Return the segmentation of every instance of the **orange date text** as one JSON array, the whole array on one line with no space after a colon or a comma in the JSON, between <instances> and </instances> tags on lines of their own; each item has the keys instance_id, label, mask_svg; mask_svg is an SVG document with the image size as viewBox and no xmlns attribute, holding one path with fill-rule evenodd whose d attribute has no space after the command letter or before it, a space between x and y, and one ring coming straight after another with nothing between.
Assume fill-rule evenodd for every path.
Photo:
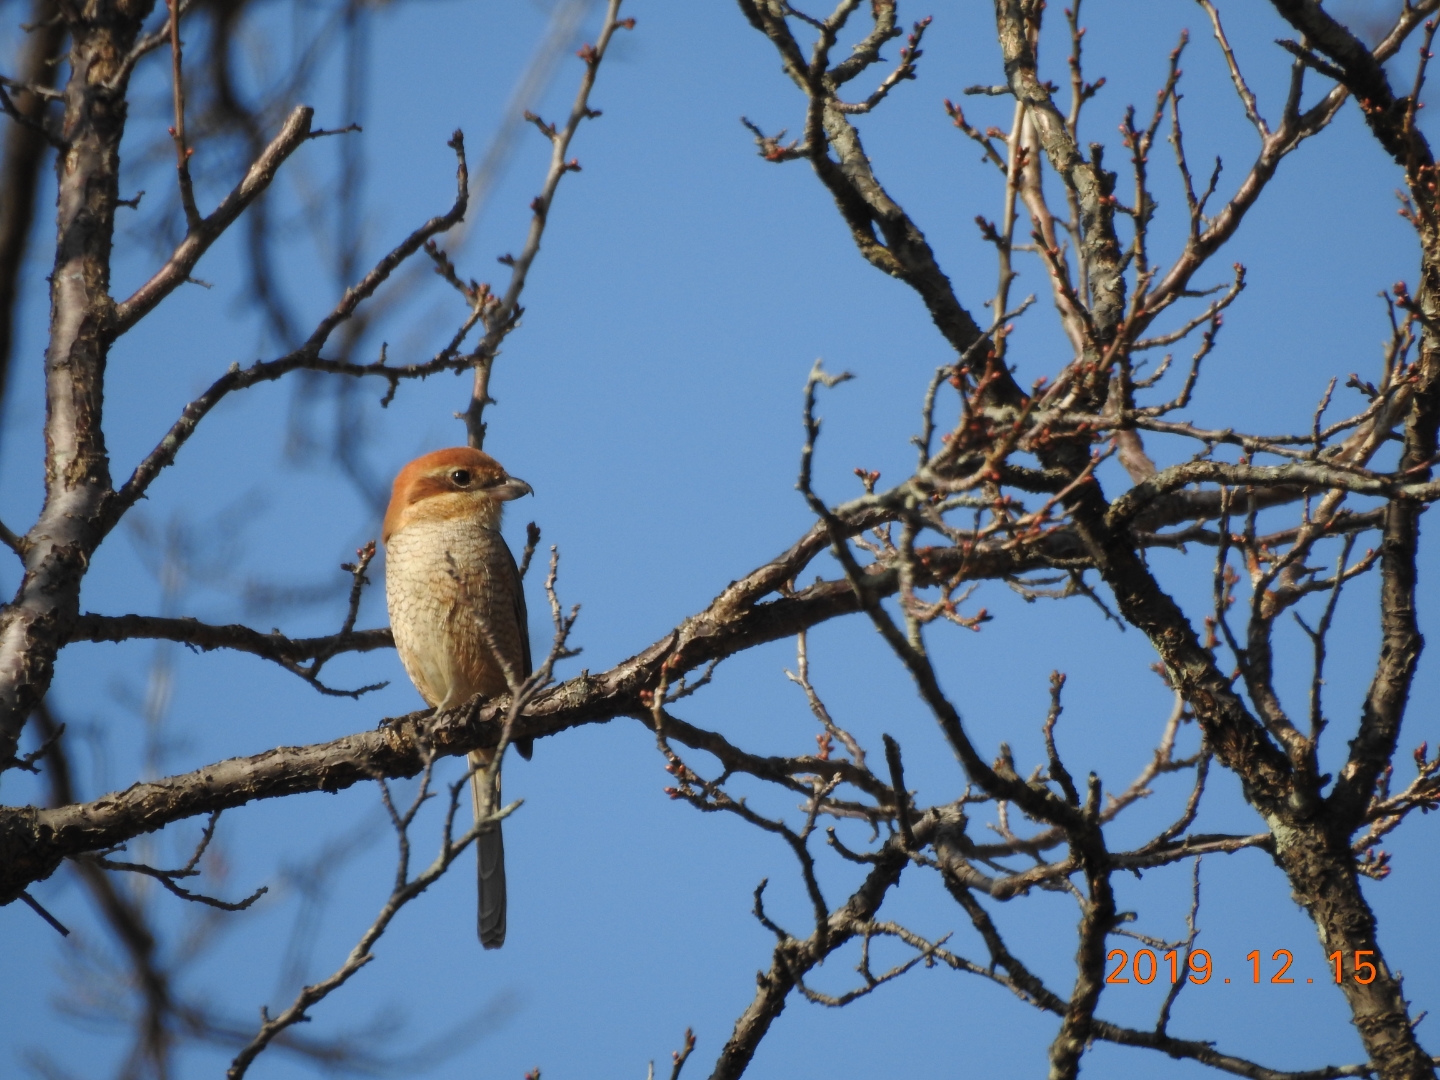
<instances>
[{"instance_id":1,"label":"orange date text","mask_svg":"<svg viewBox=\"0 0 1440 1080\"><path fill-rule=\"evenodd\" d=\"M1210 952L1204 949L1189 950L1183 956L1177 948L1161 954L1149 948L1141 948L1132 955L1125 949L1112 949L1107 956L1107 964L1114 964L1105 979L1108 984L1150 984L1163 974L1172 985L1183 977L1198 985L1208 983L1214 973L1214 963ZM1277 985L1295 984L1296 978L1289 973L1295 958L1289 949L1277 949L1270 955L1270 964L1262 964L1261 950L1253 950L1245 955L1247 980L1258 985L1263 981ZM1379 971L1370 958L1375 954L1369 950L1356 950L1347 957L1342 951L1329 954L1330 973L1335 984L1341 983L1347 975L1357 983L1368 984L1375 980ZM1223 983L1231 983L1231 977L1223 977ZM1315 978L1305 978L1305 983L1313 983Z\"/></svg>"}]
</instances>

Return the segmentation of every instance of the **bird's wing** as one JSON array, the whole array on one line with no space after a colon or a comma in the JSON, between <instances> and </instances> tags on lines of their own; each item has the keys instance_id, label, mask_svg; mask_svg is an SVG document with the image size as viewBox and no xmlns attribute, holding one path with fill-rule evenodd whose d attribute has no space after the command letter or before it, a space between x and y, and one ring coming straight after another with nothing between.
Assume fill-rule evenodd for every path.
<instances>
[{"instance_id":1,"label":"bird's wing","mask_svg":"<svg viewBox=\"0 0 1440 1080\"><path fill-rule=\"evenodd\" d=\"M523 582L516 562L509 546L502 538L501 543L504 550L512 584L511 592L514 599L513 613L515 618L521 644L521 677L526 678L532 673L533 667L528 627L528 617Z\"/></svg>"},{"instance_id":2,"label":"bird's wing","mask_svg":"<svg viewBox=\"0 0 1440 1080\"><path fill-rule=\"evenodd\" d=\"M512 584L513 612L520 641L521 655L521 678L528 678L532 671L532 658L528 627L528 618L523 583L520 573L512 552L502 536L501 543ZM533 752L533 739L517 739L514 744L517 751L525 760L530 760Z\"/></svg>"}]
</instances>

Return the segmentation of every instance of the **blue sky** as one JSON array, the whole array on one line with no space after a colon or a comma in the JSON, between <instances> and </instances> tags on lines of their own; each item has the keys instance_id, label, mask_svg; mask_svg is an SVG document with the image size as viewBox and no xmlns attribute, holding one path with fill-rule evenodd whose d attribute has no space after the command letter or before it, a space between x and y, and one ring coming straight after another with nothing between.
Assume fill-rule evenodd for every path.
<instances>
[{"instance_id":1,"label":"blue sky","mask_svg":"<svg viewBox=\"0 0 1440 1080\"><path fill-rule=\"evenodd\" d=\"M506 531L517 550L532 517L561 551L561 599L583 605L575 639L585 653L560 671L601 670L641 649L802 533L812 519L795 489L803 380L816 356L858 378L825 395L816 485L832 502L858 494L855 466L906 476L926 379L950 354L913 293L864 264L809 167L760 162L740 115L770 131L799 128L803 108L770 46L729 3L630 3L638 28L618 38L592 99L605 116L581 129L525 298L526 316L496 364L488 449L538 494L512 508ZM767 876L771 916L798 929L808 910L792 855L777 839L665 798L663 762L644 727L623 718L547 740L506 771L507 795L526 801L506 825L512 912L506 948L483 955L473 937L474 881L466 862L400 917L364 973L314 1012L313 1035L404 1021L383 1043L394 1054L461 1029L475 1039L428 1075L516 1079L538 1064L548 1080L637 1077L696 1030L695 1074L709 1067L770 957L771 937L749 914L752 889ZM1231 311L1190 413L1197 422L1266 431L1303 429L1331 376L1374 378L1386 329L1379 290L1417 273L1414 237L1395 211L1399 177L1347 105L1331 129L1293 154L1205 286L1244 262L1251 284ZM119 530L94 560L82 607L108 613L160 611L154 536L183 523L202 567L175 602L184 613L305 635L339 628L345 578L335 567L378 531L378 514L330 464L286 455L290 386L252 388L215 411L140 511L150 531ZM385 897L395 854L373 787L231 810L222 820L225 896L274 887L251 913L226 918L189 988L244 1023L293 994L285 959L309 981L336 967ZM78 778L88 798L127 784L143 771L144 726L133 708L156 661L175 662L165 774L280 745L328 740L420 705L392 652L342 659L327 669L336 684L392 683L358 702L320 697L289 674L247 656L181 654L135 643L70 646L59 660L55 705L106 750L81 756ZM1073 773L1098 768L1113 790L1142 768L1170 706L1147 643L1082 601L1028 604L997 583L974 598L997 617L978 634L937 628L932 642L943 680L983 753L1008 740L1025 772L1039 760L1049 671L1070 674L1059 740ZM451 130L463 127L475 162L547 22L545 5L443 2L376 11L362 148L371 174L366 263L452 200ZM917 971L839 1013L793 999L754 1061L751 1077L863 1077L971 1070L993 1076L1036 1075L1056 1024L993 985L939 969ZM1287 1070L1362 1059L1311 925L1266 857L1254 852L1204 863L1200 940L1223 970L1243 975L1245 952L1290 949L1310 987L1211 983L1182 994L1171 1030ZM879 177L921 226L971 312L993 293L994 261L972 218L999 214L1000 186L940 106L968 85L1002 80L988 3L901 7L906 22L933 13L920 71L859 127ZM219 242L197 271L214 288L182 290L118 344L110 360L106 431L116 477L127 474L190 399L228 365L276 355L257 314L245 306L241 236ZM1124 161L1114 130L1127 103L1148 111L1181 28L1190 28L1182 101L1192 162L1222 154L1226 195L1257 149L1202 11L1191 2L1089 2L1086 72L1108 78L1081 131ZM924 803L955 798L964 782L932 721L867 623L852 618L811 634L813 679L839 720L873 743L888 730L907 747L907 778ZM66 948L23 906L0 909L1 1073L24 1070L35 1046L76 1075L101 1076L121 1045L112 1029L64 1019ZM780 642L730 660L680 714L761 752L802 752L815 733L802 693L785 679L794 643ZM0 520L24 530L39 508L48 218L38 227L12 389L0 430ZM1417 1011L1440 1001L1427 898L1440 881L1427 819L1394 836L1395 873L1365 887ZM382 411L380 384L361 385L367 468L383 481L417 453L462 441L466 381L444 376L408 386ZM463 275L503 282L495 256L519 249L549 148L532 129L455 257ZM1374 588L1361 582L1344 598L1330 672L1331 754L1342 752L1376 651ZM991 907L1019 953L1057 990L1070 986L1076 913L1070 900L1048 895ZM428 357L465 314L437 278L388 315L361 351L388 341L392 362ZM1264 112L1278 115L1289 65L1272 39L1289 34L1260 4L1221 9ZM977 959L983 948L936 880L913 877L886 902L888 916ZM1116 884L1141 933L1181 937L1191 869L1180 865ZM1013 295L1043 294L1011 341L1021 383L1057 369L1065 357L1038 265L1024 264ZM366 838L296 950L286 951L305 870L336 837ZM334 139L303 147L272 197L278 215L327 206L335 181ZM334 303L338 287L299 238L286 248L285 296L308 327ZM1198 1065L1097 1045L1085 1066L1095 1075L1198 1076ZM157 56L137 76L133 155L163 136L164 72ZM1164 585L1202 614L1210 588L1208 554L1154 556ZM83 893L62 873L34 892L83 942L103 949ZM1157 251L1175 251L1183 205L1165 147L1157 147ZM118 236L114 292L124 295L158 263L154 243L129 226ZM1435 663L1424 658L1401 749L1437 738ZM1215 777L1201 828L1258 830L1229 776ZM1101 1016L1149 1027L1164 986L1109 991ZM336 585L321 602L273 614L253 604L254 585ZM1137 838L1184 803L1184 780L1169 778L1114 842ZM581 65L569 57L537 111L552 120L568 106ZM183 1076L222 1073L225 1055L197 1049L182 1054ZM313 103L324 127L347 124L328 76ZM850 867L821 859L832 906L856 883ZM194 842L200 823L181 823L154 843L171 858ZM1007 123L1005 99L966 98L976 123ZM309 1071L272 1051L250 1075L286 1079ZM854 982L847 952L816 974L835 993ZM135 164L125 181L156 198L168 180ZM536 649L549 637L535 574L530 599ZM1429 630L1436 596L1426 551L1421 612ZM378 575L359 624L384 624ZM1054 37L1042 61L1063 82L1064 49ZM159 909L182 928L196 913L162 897ZM6 803L30 801L34 786L7 778ZM1299 631L1281 636L1285 659L1303 662ZM0 561L0 588L14 590L17 566ZM1190 450L1158 443L1150 449L1163 462ZM310 436L325 441L327 414L317 410ZM227 184L202 185L202 206Z\"/></svg>"}]
</instances>

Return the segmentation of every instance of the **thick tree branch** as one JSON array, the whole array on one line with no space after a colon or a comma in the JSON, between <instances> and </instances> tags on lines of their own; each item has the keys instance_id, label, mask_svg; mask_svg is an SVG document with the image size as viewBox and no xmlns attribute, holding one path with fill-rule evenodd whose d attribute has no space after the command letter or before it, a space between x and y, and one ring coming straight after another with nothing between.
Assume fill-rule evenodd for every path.
<instances>
[{"instance_id":1,"label":"thick tree branch","mask_svg":"<svg viewBox=\"0 0 1440 1080\"><path fill-rule=\"evenodd\" d=\"M109 294L111 244L118 196L119 154L126 114L122 84L117 95L106 86L135 40L150 3L100 6L92 15L65 9L71 34L70 75L64 91L63 149L58 159L57 240L50 282L50 332L45 364L45 501L38 520L26 536L25 573L13 601L0 611L0 771L11 766L23 725L48 688L59 643L78 610L79 586L102 534L95 526L110 489L109 461L102 426L105 370L109 341L104 330L114 306Z\"/></svg>"},{"instance_id":2,"label":"thick tree branch","mask_svg":"<svg viewBox=\"0 0 1440 1080\"><path fill-rule=\"evenodd\" d=\"M48 154L48 144L42 135L24 124L7 124L0 167L0 417L4 416L20 291L21 276L34 219L42 166ZM59 66L55 61L60 53L67 28L59 18L55 0L34 0L29 18L34 29L27 35L16 76L19 83L48 89L54 86ZM37 94L16 93L16 107L32 119L43 121L47 102Z\"/></svg>"}]
</instances>

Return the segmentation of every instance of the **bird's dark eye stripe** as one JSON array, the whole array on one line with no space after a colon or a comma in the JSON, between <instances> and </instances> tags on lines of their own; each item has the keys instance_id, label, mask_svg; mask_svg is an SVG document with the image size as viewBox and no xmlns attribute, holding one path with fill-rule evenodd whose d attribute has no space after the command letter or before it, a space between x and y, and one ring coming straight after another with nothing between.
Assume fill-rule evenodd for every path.
<instances>
[{"instance_id":1,"label":"bird's dark eye stripe","mask_svg":"<svg viewBox=\"0 0 1440 1080\"><path fill-rule=\"evenodd\" d=\"M464 487L470 483L471 479L471 475L468 470L458 469L451 473L451 480L458 486Z\"/></svg>"}]
</instances>

